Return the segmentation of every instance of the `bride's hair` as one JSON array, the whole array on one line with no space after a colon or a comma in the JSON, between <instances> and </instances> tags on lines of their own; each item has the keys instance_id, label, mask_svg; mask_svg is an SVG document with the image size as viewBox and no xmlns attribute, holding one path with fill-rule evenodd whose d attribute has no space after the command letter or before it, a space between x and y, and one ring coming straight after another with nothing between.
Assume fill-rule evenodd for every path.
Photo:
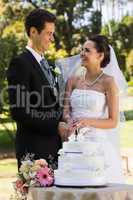
<instances>
[{"instance_id":1,"label":"bride's hair","mask_svg":"<svg viewBox=\"0 0 133 200\"><path fill-rule=\"evenodd\" d=\"M101 67L103 68L107 66L108 63L109 65L110 59L110 49L108 41L108 38L106 36L100 35L97 35L89 37L89 40L93 41L95 43L95 47L98 53L99 52L103 52L104 54L104 58L101 63Z\"/></svg>"}]
</instances>

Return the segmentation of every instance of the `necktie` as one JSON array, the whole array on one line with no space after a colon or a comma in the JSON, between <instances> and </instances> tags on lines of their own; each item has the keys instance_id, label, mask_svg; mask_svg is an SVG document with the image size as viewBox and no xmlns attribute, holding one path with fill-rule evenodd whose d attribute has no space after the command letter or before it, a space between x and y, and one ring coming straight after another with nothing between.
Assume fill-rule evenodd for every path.
<instances>
[{"instance_id":1,"label":"necktie","mask_svg":"<svg viewBox=\"0 0 133 200\"><path fill-rule=\"evenodd\" d=\"M50 67L46 59L43 58L40 62L40 63L44 70L46 74L48 79L49 79L51 85L53 85L54 82L52 73L51 72Z\"/></svg>"},{"instance_id":2,"label":"necktie","mask_svg":"<svg viewBox=\"0 0 133 200\"><path fill-rule=\"evenodd\" d=\"M52 87L54 95L57 96L58 92L57 91L56 84L53 76L51 72L51 69L46 59L44 57L40 62L42 68L43 68L45 75L46 75L49 82Z\"/></svg>"}]
</instances>

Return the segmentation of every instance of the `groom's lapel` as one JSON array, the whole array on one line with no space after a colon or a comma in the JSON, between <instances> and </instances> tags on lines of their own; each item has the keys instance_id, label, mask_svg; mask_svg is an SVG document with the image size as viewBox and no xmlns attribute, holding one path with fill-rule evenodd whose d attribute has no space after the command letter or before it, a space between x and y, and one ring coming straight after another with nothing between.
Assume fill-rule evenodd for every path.
<instances>
[{"instance_id":1,"label":"groom's lapel","mask_svg":"<svg viewBox=\"0 0 133 200\"><path fill-rule=\"evenodd\" d=\"M50 81L48 77L48 76L44 71L35 58L30 51L26 49L26 53L27 52L29 57L32 62L33 66L36 70L37 72L38 70L38 72L45 82L46 82L47 79L47 82L50 87L49 88L52 92L53 94L53 90L51 86Z\"/></svg>"}]
</instances>

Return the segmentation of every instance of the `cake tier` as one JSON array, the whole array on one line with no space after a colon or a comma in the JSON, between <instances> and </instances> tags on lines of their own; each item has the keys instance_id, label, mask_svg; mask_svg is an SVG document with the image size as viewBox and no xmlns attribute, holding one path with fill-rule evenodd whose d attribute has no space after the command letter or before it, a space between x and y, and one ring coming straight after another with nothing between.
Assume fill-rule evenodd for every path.
<instances>
[{"instance_id":1,"label":"cake tier","mask_svg":"<svg viewBox=\"0 0 133 200\"><path fill-rule=\"evenodd\" d=\"M58 168L61 169L66 169L64 168L73 169L87 169L95 171L102 170L104 169L104 156L100 155L102 156L97 155L99 156L94 155L96 156L91 156L85 155L81 153L82 154L69 153L65 153L67 154L64 154L60 156L59 155L58 162Z\"/></svg>"},{"instance_id":2,"label":"cake tier","mask_svg":"<svg viewBox=\"0 0 133 200\"><path fill-rule=\"evenodd\" d=\"M63 144L63 148L60 152L59 150L59 154L63 153L64 152L69 152L74 153L72 152L80 153L80 152L90 155L94 155L103 154L104 151L103 150L101 142L91 141L70 141L68 142L64 142Z\"/></svg>"},{"instance_id":3,"label":"cake tier","mask_svg":"<svg viewBox=\"0 0 133 200\"><path fill-rule=\"evenodd\" d=\"M70 170L55 170L54 173L55 181L55 185L74 186L91 186L105 185L106 183L106 179L103 172L100 173L86 170L74 170L76 171Z\"/></svg>"}]
</instances>

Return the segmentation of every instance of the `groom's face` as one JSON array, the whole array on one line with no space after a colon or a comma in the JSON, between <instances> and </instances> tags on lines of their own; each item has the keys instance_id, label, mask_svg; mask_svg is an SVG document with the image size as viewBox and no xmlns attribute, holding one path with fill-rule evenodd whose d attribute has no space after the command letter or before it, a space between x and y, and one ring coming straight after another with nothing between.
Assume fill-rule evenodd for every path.
<instances>
[{"instance_id":1,"label":"groom's face","mask_svg":"<svg viewBox=\"0 0 133 200\"><path fill-rule=\"evenodd\" d=\"M51 42L54 41L54 37L53 35L55 31L55 24L50 22L47 22L44 24L44 28L43 29L39 34L37 30L36 31L33 38L32 37L35 46L42 52L46 51L48 48Z\"/></svg>"}]
</instances>

